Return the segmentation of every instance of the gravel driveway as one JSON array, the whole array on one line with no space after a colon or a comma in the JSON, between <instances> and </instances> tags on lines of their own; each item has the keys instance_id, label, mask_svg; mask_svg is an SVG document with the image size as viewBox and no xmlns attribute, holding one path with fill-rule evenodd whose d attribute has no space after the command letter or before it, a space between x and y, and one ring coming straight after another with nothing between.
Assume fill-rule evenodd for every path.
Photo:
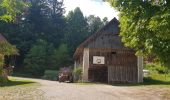
<instances>
[{"instance_id":1,"label":"gravel driveway","mask_svg":"<svg viewBox=\"0 0 170 100\"><path fill-rule=\"evenodd\" d=\"M60 83L56 81L51 81L38 79L22 78L23 79L27 79L35 81L41 84L41 85L38 89L42 90L43 91L46 98L46 100L170 100L169 95L170 97L170 88L161 88L149 86L115 86L99 84L87 84L83 85L72 83Z\"/></svg>"}]
</instances>

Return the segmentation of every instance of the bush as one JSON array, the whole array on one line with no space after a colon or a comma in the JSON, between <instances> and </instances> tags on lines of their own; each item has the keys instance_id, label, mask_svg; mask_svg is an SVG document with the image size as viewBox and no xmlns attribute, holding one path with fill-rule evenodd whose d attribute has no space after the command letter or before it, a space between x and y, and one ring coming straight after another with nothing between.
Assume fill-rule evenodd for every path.
<instances>
[{"instance_id":1,"label":"bush","mask_svg":"<svg viewBox=\"0 0 170 100\"><path fill-rule=\"evenodd\" d=\"M147 64L143 67L146 69L150 70L152 72L156 72L160 74L165 74L169 72L167 68L163 66L162 66L159 64L158 64L151 63Z\"/></svg>"},{"instance_id":2,"label":"bush","mask_svg":"<svg viewBox=\"0 0 170 100\"><path fill-rule=\"evenodd\" d=\"M8 76L5 70L0 70L0 85L2 85L4 83L8 82Z\"/></svg>"},{"instance_id":3,"label":"bush","mask_svg":"<svg viewBox=\"0 0 170 100\"><path fill-rule=\"evenodd\" d=\"M76 67L78 68L75 68L73 72L74 76L74 81L80 82L82 78L82 68L80 67Z\"/></svg>"},{"instance_id":4,"label":"bush","mask_svg":"<svg viewBox=\"0 0 170 100\"><path fill-rule=\"evenodd\" d=\"M44 76L42 77L43 79L52 80L58 80L58 74L59 72L55 70L45 70Z\"/></svg>"}]
</instances>

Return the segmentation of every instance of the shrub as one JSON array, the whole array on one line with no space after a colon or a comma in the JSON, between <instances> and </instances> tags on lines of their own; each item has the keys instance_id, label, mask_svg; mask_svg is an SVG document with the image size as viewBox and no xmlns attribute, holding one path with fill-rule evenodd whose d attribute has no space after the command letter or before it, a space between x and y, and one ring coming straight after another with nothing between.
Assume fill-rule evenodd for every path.
<instances>
[{"instance_id":1,"label":"shrub","mask_svg":"<svg viewBox=\"0 0 170 100\"><path fill-rule=\"evenodd\" d=\"M53 80L58 80L58 74L59 72L55 70L45 70L44 75L42 78L44 79Z\"/></svg>"},{"instance_id":2,"label":"shrub","mask_svg":"<svg viewBox=\"0 0 170 100\"><path fill-rule=\"evenodd\" d=\"M74 76L74 81L80 82L82 78L82 68L80 67L76 67L78 68L75 68L73 72Z\"/></svg>"},{"instance_id":3,"label":"shrub","mask_svg":"<svg viewBox=\"0 0 170 100\"><path fill-rule=\"evenodd\" d=\"M165 74L169 72L167 68L163 66L159 65L161 64L150 63L148 64L147 64L143 67L146 69L150 70L152 72L156 72L160 74Z\"/></svg>"}]
</instances>

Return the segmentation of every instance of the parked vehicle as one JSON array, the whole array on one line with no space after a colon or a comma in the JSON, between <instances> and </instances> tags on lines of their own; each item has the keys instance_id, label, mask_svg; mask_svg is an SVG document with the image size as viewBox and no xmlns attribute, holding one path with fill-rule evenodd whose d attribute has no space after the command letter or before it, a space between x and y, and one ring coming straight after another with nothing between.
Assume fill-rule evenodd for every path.
<instances>
[{"instance_id":1,"label":"parked vehicle","mask_svg":"<svg viewBox=\"0 0 170 100\"><path fill-rule=\"evenodd\" d=\"M65 68L61 68L59 72L59 82L73 82L73 77L72 70L70 68L64 67Z\"/></svg>"}]
</instances>

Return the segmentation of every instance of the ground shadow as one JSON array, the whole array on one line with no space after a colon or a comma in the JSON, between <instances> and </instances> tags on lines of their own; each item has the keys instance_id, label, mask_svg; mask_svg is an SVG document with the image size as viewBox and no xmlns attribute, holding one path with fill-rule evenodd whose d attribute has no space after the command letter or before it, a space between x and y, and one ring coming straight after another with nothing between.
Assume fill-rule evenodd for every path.
<instances>
[{"instance_id":1,"label":"ground shadow","mask_svg":"<svg viewBox=\"0 0 170 100\"><path fill-rule=\"evenodd\" d=\"M17 80L13 81L9 80L9 81L5 83L1 83L0 86L0 87L11 86L23 85L35 83L35 82L28 81L22 80Z\"/></svg>"},{"instance_id":2,"label":"ground shadow","mask_svg":"<svg viewBox=\"0 0 170 100\"><path fill-rule=\"evenodd\" d=\"M146 85L170 85L170 81L164 81L153 79L149 77L148 78L144 78L144 82L141 84Z\"/></svg>"},{"instance_id":3,"label":"ground shadow","mask_svg":"<svg viewBox=\"0 0 170 100\"><path fill-rule=\"evenodd\" d=\"M164 81L153 79L149 77L145 78L144 77L143 83L139 83L135 84L134 82L134 84L130 83L123 83L125 84L120 83L112 84L114 86L138 86L145 85L145 86L149 85L147 86L152 85L170 85L170 81Z\"/></svg>"},{"instance_id":4,"label":"ground shadow","mask_svg":"<svg viewBox=\"0 0 170 100\"><path fill-rule=\"evenodd\" d=\"M10 76L19 77L31 78L35 78L40 79L41 77L39 75L39 77L35 75L33 75L29 73L14 73Z\"/></svg>"}]
</instances>

